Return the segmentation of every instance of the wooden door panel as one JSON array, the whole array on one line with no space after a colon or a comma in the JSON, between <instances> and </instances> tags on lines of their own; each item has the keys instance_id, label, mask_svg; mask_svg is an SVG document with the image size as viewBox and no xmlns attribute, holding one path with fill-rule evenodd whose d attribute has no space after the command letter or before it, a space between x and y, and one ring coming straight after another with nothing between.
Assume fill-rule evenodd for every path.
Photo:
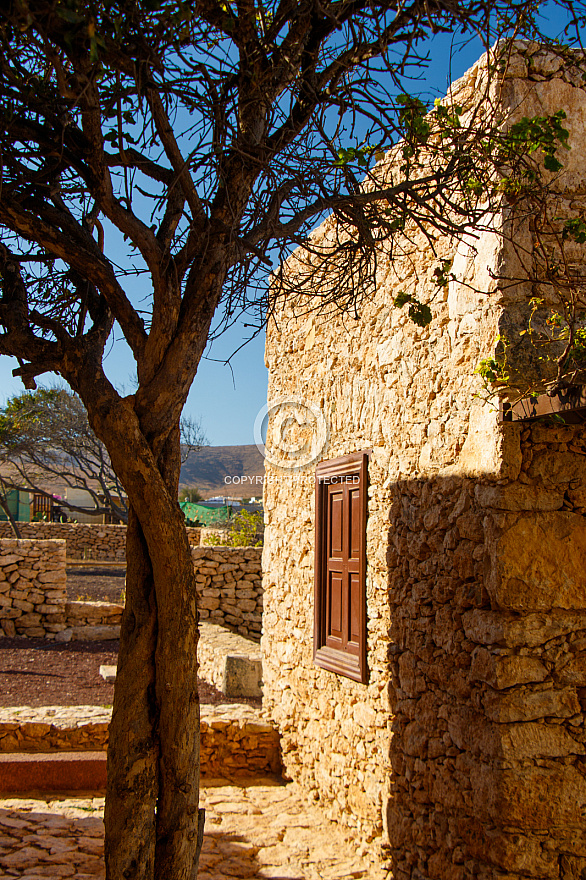
<instances>
[{"instance_id":1,"label":"wooden door panel","mask_svg":"<svg viewBox=\"0 0 586 880\"><path fill-rule=\"evenodd\" d=\"M349 497L348 510L350 527L349 530L349 538L348 557L356 560L360 558L362 546L362 532L363 528L362 503L360 490L357 486L351 488L348 493Z\"/></svg>"},{"instance_id":2,"label":"wooden door panel","mask_svg":"<svg viewBox=\"0 0 586 880\"><path fill-rule=\"evenodd\" d=\"M334 488L329 486L329 530L328 553L328 558L338 557L342 557L344 546L344 500L343 493L339 491L330 491Z\"/></svg>"},{"instance_id":3,"label":"wooden door panel","mask_svg":"<svg viewBox=\"0 0 586 880\"><path fill-rule=\"evenodd\" d=\"M329 578L328 601L327 626L327 643L331 646L340 647L344 642L343 633L344 604L343 597L343 579L340 573L336 572L329 572Z\"/></svg>"},{"instance_id":4,"label":"wooden door panel","mask_svg":"<svg viewBox=\"0 0 586 880\"><path fill-rule=\"evenodd\" d=\"M348 617L347 640L350 651L357 652L360 642L360 638L362 629L361 612L361 587L359 573L349 573L348 588L349 593L348 602Z\"/></svg>"}]
</instances>

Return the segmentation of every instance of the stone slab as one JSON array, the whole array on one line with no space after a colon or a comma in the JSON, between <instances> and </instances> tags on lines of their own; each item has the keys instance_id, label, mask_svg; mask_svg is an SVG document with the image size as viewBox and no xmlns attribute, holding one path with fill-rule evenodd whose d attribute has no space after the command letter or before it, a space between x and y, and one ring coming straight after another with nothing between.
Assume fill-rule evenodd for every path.
<instances>
[{"instance_id":1,"label":"stone slab","mask_svg":"<svg viewBox=\"0 0 586 880\"><path fill-rule=\"evenodd\" d=\"M513 611L536 612L554 609L586 611L586 593L583 587L586 546L586 527L583 516L576 513L563 511L551 511L546 513L505 514L498 518L488 517L485 525L488 566L486 585L494 607Z\"/></svg>"},{"instance_id":2,"label":"stone slab","mask_svg":"<svg viewBox=\"0 0 586 880\"><path fill-rule=\"evenodd\" d=\"M105 682L110 683L115 682L117 669L117 665L108 665L104 664L99 666L99 675L103 678Z\"/></svg>"},{"instance_id":3,"label":"stone slab","mask_svg":"<svg viewBox=\"0 0 586 880\"><path fill-rule=\"evenodd\" d=\"M259 697L263 694L261 690L262 672L262 655L257 641L230 631L219 625L200 622L200 639L198 647L199 675L205 680L209 682L228 697Z\"/></svg>"},{"instance_id":4,"label":"stone slab","mask_svg":"<svg viewBox=\"0 0 586 880\"><path fill-rule=\"evenodd\" d=\"M242 655L227 655L224 659L224 670L222 692L229 697L262 697L262 661Z\"/></svg>"},{"instance_id":5,"label":"stone slab","mask_svg":"<svg viewBox=\"0 0 586 880\"><path fill-rule=\"evenodd\" d=\"M0 754L0 791L4 794L34 791L48 792L53 791L93 791L104 790L106 786L106 752L88 752L24 753Z\"/></svg>"}]
</instances>

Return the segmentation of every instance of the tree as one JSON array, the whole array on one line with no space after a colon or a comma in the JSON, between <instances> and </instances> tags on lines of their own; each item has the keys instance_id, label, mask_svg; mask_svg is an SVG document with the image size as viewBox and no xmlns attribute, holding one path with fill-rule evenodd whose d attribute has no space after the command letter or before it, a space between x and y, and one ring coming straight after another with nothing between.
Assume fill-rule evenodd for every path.
<instances>
[{"instance_id":1,"label":"tree","mask_svg":"<svg viewBox=\"0 0 586 880\"><path fill-rule=\"evenodd\" d=\"M11 476L4 479L11 488L24 487L52 497L46 488L46 481L57 479L72 488L83 488L89 493L97 511L110 510L118 520L127 521L127 505L121 484L113 469L106 449L89 426L86 410L77 395L62 389L41 389L31 392L26 392L9 400L0 413L0 462L11 467ZM64 501L64 505L73 511L80 509Z\"/></svg>"},{"instance_id":2,"label":"tree","mask_svg":"<svg viewBox=\"0 0 586 880\"><path fill-rule=\"evenodd\" d=\"M129 502L126 594L109 750L106 813L107 878L195 878L204 820L198 813L199 714L196 673L197 617L194 571L178 499L181 413L213 323L229 320L246 306L271 310L260 279L330 211L336 218L327 254L309 246L306 273L315 275L316 308L331 301L356 309L376 284L376 242L400 236L408 219L427 231L460 234L489 211L470 182L477 163L490 165L503 135L500 121L483 112L461 126L457 109L439 103L428 120L426 106L402 85L426 63L419 47L429 34L461 28L488 41L499 35L538 37L535 2L412 0L406 5L374 0L304 0L300 2L103 0L14 0L0 12L0 145L2 153L0 204L0 353L19 358L18 373L29 390L42 373L57 372L83 401L91 427L105 447ZM136 360L137 386L133 394L120 395L103 371L104 349L117 324ZM400 176L389 181L376 170L378 154L401 138L404 163ZM276 272L272 295L286 295L292 276ZM127 279L133 272L141 283L140 295L130 294ZM427 319L422 304L408 303L415 320ZM422 144L433 148L422 165Z\"/></svg>"},{"instance_id":3,"label":"tree","mask_svg":"<svg viewBox=\"0 0 586 880\"><path fill-rule=\"evenodd\" d=\"M25 488L52 497L47 488L47 481L58 481L68 487L84 489L91 497L97 512L110 511L120 522L127 522L128 511L126 498L120 481L113 468L106 448L90 427L85 408L77 395L62 388L41 388L11 398L0 412L0 464L5 466L4 484L9 489ZM184 462L191 452L202 447L206 441L200 425L195 420L181 419L182 458ZM63 499L60 504L73 512L85 510Z\"/></svg>"},{"instance_id":4,"label":"tree","mask_svg":"<svg viewBox=\"0 0 586 880\"><path fill-rule=\"evenodd\" d=\"M186 502L196 503L204 499L201 492L197 487L187 487L182 489L179 493L179 500Z\"/></svg>"},{"instance_id":5,"label":"tree","mask_svg":"<svg viewBox=\"0 0 586 880\"><path fill-rule=\"evenodd\" d=\"M228 522L219 525L229 529L226 535L212 534L207 536L203 543L216 546L221 545L237 547L263 546L264 522L262 513L258 511L249 511L242 509L232 515Z\"/></svg>"}]
</instances>

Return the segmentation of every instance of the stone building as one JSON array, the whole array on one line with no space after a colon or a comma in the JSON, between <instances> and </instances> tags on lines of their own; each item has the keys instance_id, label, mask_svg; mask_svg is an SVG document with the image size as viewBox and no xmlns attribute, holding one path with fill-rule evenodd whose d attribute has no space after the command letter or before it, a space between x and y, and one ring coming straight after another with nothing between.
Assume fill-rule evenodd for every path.
<instances>
[{"instance_id":1,"label":"stone building","mask_svg":"<svg viewBox=\"0 0 586 880\"><path fill-rule=\"evenodd\" d=\"M414 233L412 251L391 262L381 254L377 294L361 306L360 315L313 311L303 297L278 309L268 328L266 354L270 377L265 514L263 651L265 708L281 729L286 772L322 802L331 817L354 826L365 847L383 843L395 880L586 878L586 575L586 437L581 427L534 422L502 422L497 410L481 401L477 363L493 354L502 327L518 319L518 303L527 299L525 289L497 281L516 272L517 250L496 232L483 231L473 246L440 241L435 256L424 236ZM556 186L562 208L579 212L586 189L585 96L554 58L534 56L530 80L523 62L513 63L498 95L504 111L529 116L566 110L572 148ZM279 458L279 437L301 420L300 411L313 422L317 439L305 469L287 470ZM434 321L421 330L392 302L401 289L430 304ZM452 89L453 100L468 106L480 89L487 65L481 59ZM432 275L441 257L452 260L450 285L438 289ZM329 219L314 234L325 239L334 225ZM531 234L525 226L525 253L532 248Z\"/></svg>"}]
</instances>

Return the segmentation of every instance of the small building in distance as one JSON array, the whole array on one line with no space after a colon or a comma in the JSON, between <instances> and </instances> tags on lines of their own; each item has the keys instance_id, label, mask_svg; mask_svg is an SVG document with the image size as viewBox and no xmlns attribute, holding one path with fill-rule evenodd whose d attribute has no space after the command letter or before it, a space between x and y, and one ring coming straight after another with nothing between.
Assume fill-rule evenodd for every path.
<instances>
[{"instance_id":1,"label":"small building in distance","mask_svg":"<svg viewBox=\"0 0 586 880\"><path fill-rule=\"evenodd\" d=\"M518 219L505 201L491 229L474 230L460 243L442 237L433 243L416 228L392 262L380 245L377 292L353 314L318 309L312 291L278 306L269 321L266 348L270 421L266 451L263 646L264 708L281 730L285 772L323 804L330 817L353 827L364 844L382 844L394 880L509 880L586 877L586 725L586 437L582 428L551 422L503 422L497 409L481 400L482 384L474 369L483 358L493 358L501 332L524 323L529 296L519 252L531 264L539 234L528 217ZM586 95L559 60L533 50L531 61L513 56L505 79L488 92L506 118L542 116L565 109L572 150L563 154L564 170L553 183L556 216L576 216L586 210ZM451 87L450 101L469 108L485 94L487 59L482 59ZM425 328L417 327L393 301L403 291L431 307L434 320ZM331 218L313 234L313 242L326 246L337 234ZM287 272L297 273L305 255L299 251L288 261ZM449 265L449 283L438 286L436 268ZM392 175L392 154L383 160Z\"/></svg>"},{"instance_id":2,"label":"small building in distance","mask_svg":"<svg viewBox=\"0 0 586 880\"><path fill-rule=\"evenodd\" d=\"M15 521L28 522L31 517L31 496L28 491L19 489L13 489L6 493L5 500L11 514ZM8 520L8 516L2 506L0 506L0 521L4 522Z\"/></svg>"}]
</instances>

